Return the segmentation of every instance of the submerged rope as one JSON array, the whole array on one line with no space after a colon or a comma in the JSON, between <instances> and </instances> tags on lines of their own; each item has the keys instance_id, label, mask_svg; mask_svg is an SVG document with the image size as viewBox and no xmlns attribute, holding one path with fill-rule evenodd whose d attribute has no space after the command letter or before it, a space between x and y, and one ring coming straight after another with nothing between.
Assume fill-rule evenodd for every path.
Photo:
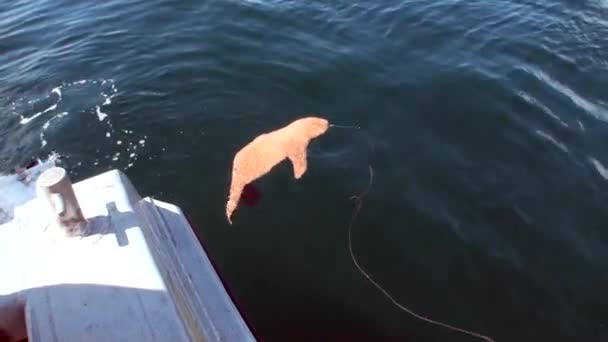
<instances>
[{"instance_id":1,"label":"submerged rope","mask_svg":"<svg viewBox=\"0 0 608 342\"><path fill-rule=\"evenodd\" d=\"M441 322L429 318L421 315L406 307L393 298L390 293L375 281L368 272L367 273L358 262L353 251L352 242L352 229L355 221L362 207L364 197L368 194L372 186L374 177L373 169L371 165L369 165L369 172L370 176L368 185L364 191L358 195L351 196L350 199L355 201L355 207L348 228L348 240L350 256L354 264L361 274L373 285L388 299L397 307L401 310L414 317L425 322L446 328L450 330L466 334L483 340L489 342L495 342L493 339L487 336L464 329L460 328Z\"/></svg>"}]
</instances>

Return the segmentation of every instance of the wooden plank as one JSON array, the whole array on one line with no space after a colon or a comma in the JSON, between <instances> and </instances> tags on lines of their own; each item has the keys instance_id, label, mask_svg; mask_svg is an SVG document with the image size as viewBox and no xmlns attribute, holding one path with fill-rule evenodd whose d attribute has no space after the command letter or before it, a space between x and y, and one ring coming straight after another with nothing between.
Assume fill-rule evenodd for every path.
<instances>
[{"instance_id":1,"label":"wooden plank","mask_svg":"<svg viewBox=\"0 0 608 342\"><path fill-rule=\"evenodd\" d=\"M167 203L149 198L145 198L140 203L139 210L147 223L149 238L155 258L163 271L163 277L184 320L191 337L195 340L216 341L255 341L254 337L227 292L203 248L198 241L190 225L178 207Z\"/></svg>"}]
</instances>

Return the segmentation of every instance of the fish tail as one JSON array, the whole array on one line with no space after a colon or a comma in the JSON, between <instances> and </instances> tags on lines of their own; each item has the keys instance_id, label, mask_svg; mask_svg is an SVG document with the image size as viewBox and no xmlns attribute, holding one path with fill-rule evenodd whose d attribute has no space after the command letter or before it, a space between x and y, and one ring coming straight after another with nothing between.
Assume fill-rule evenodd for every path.
<instances>
[{"instance_id":1,"label":"fish tail","mask_svg":"<svg viewBox=\"0 0 608 342\"><path fill-rule=\"evenodd\" d=\"M226 216L229 224L232 225L232 219L231 219L233 212L237 209L242 193L244 186L243 184L233 184L230 188L230 192L226 206Z\"/></svg>"}]
</instances>

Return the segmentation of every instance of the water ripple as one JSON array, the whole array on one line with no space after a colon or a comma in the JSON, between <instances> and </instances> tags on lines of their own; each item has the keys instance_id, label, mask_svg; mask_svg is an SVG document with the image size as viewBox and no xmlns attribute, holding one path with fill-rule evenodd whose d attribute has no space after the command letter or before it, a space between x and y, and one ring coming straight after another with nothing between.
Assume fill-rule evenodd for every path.
<instances>
[{"instance_id":1,"label":"water ripple","mask_svg":"<svg viewBox=\"0 0 608 342\"><path fill-rule=\"evenodd\" d=\"M347 198L366 182L361 171L371 164L377 177L355 228L363 244L362 255L399 298L472 327L481 326L499 341L602 340L589 332L608 333L597 325L606 316L602 307L608 237L602 228L606 221L606 138L608 131L608 7L605 1L475 0L297 1L293 0L163 1L128 1L18 0L0 2L0 171L9 170L34 156L58 150L75 176L86 177L115 167L127 171L142 193L164 194L193 213L229 279L252 312L264 340L277 329L275 311L305 322L314 315L292 303L260 299L246 285L256 283L242 267L242 260L266 266L264 280L274 288L296 289L303 284L317 293L327 293L328 283L335 287L331 300L361 309L361 321L377 329L373 316L383 323L379 330L424 335L430 330L408 330L401 315L382 302L345 261L341 226L350 214ZM220 217L226 177L233 153L251 137L308 113L319 113L337 122L361 126L362 130L333 132L311 146L310 175L295 184L279 176L265 184L262 208L251 208L240 222L251 227L234 234ZM295 265L310 265L292 285L279 275ZM342 318L336 309L306 301L324 314ZM275 246L316 246L319 253ZM409 271L388 268L401 260ZM348 331L364 325L348 321ZM271 255L281 266L259 255ZM465 318L457 308L469 307ZM387 255L391 243L397 253ZM293 237L310 239L306 245ZM373 239L384 239L374 248Z\"/></svg>"},{"instance_id":2,"label":"water ripple","mask_svg":"<svg viewBox=\"0 0 608 342\"><path fill-rule=\"evenodd\" d=\"M525 68L525 70L547 85L563 96L567 97L570 101L581 109L586 113L596 118L605 122L608 122L608 108L603 107L601 103L597 104L580 95L572 89L548 75L538 68Z\"/></svg>"}]
</instances>

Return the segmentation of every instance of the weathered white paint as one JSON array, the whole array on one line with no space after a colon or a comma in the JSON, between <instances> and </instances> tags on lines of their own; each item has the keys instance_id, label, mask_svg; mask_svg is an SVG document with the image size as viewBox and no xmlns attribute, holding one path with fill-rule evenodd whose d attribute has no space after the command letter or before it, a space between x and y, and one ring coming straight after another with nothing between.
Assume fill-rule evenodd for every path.
<instances>
[{"instance_id":1,"label":"weathered white paint","mask_svg":"<svg viewBox=\"0 0 608 342\"><path fill-rule=\"evenodd\" d=\"M227 293L201 245L178 207L148 198L141 199L127 178L120 171L111 171L74 184L74 190L82 211L88 222L85 234L80 237L68 237L49 226L48 206L41 200L34 199L24 203L14 215L14 220L0 227L0 328L12 331L15 338L22 338L20 310L24 310L30 342L54 341L256 341Z\"/></svg>"}]
</instances>

